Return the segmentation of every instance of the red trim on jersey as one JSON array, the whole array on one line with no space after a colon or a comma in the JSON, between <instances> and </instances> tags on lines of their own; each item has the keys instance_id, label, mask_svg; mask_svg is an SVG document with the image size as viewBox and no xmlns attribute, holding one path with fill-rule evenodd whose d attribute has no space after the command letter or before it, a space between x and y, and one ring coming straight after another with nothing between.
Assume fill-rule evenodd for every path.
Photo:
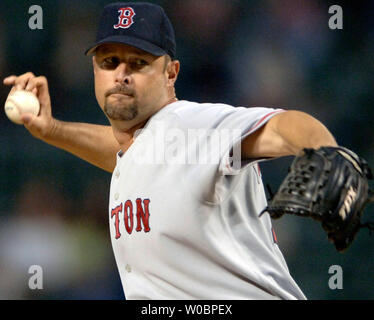
<instances>
[{"instance_id":1,"label":"red trim on jersey","mask_svg":"<svg viewBox=\"0 0 374 320\"><path fill-rule=\"evenodd\" d=\"M271 112L267 114L256 123L251 129L246 132L247 133L251 131L253 131L261 124L270 116L276 113L280 113L286 111L282 109L283 110L278 110Z\"/></svg>"},{"instance_id":2,"label":"red trim on jersey","mask_svg":"<svg viewBox=\"0 0 374 320\"><path fill-rule=\"evenodd\" d=\"M276 234L274 228L271 229L274 243L278 244L276 243L278 243Z\"/></svg>"},{"instance_id":3,"label":"red trim on jersey","mask_svg":"<svg viewBox=\"0 0 374 320\"><path fill-rule=\"evenodd\" d=\"M285 112L285 110L281 109L280 110L276 110L269 113L264 116L259 120L247 131L242 135L245 136L248 132L252 132L251 133L258 127L270 116L274 114L279 113ZM231 173L232 171L229 161L229 158L227 160L226 167ZM243 140L243 137L242 138L241 140Z\"/></svg>"}]
</instances>

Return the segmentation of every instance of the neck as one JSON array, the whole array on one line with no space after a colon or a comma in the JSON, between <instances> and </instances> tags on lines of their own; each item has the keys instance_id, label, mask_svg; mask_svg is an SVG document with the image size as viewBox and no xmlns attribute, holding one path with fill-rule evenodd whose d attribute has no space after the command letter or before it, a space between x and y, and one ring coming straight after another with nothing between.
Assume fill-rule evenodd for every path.
<instances>
[{"instance_id":1,"label":"neck","mask_svg":"<svg viewBox=\"0 0 374 320\"><path fill-rule=\"evenodd\" d=\"M133 142L134 140L134 136L137 130L144 128L150 118L159 111L168 105L179 100L176 98L178 97L174 96L173 97L166 101L166 103L164 104L159 108L151 115L146 119L139 123L132 126L125 130L120 130L115 128L118 126L112 126L113 133L114 135L121 147L121 150L124 152L128 149Z\"/></svg>"},{"instance_id":2,"label":"neck","mask_svg":"<svg viewBox=\"0 0 374 320\"><path fill-rule=\"evenodd\" d=\"M177 97L175 96L171 98L170 98L162 107L158 109L158 111L165 107L166 106L174 102L178 101Z\"/></svg>"}]
</instances>

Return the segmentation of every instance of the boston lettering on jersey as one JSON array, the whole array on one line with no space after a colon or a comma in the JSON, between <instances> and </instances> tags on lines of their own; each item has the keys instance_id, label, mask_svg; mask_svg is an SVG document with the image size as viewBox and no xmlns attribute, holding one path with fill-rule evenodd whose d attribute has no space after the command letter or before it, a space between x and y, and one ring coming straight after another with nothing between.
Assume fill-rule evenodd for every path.
<instances>
[{"instance_id":1,"label":"boston lettering on jersey","mask_svg":"<svg viewBox=\"0 0 374 320\"><path fill-rule=\"evenodd\" d=\"M121 236L121 232L123 229L121 222L122 221L125 228L128 234L132 233L134 226L134 208L133 201L127 200L126 202L122 203L111 210L111 218L114 218L114 222L116 234L115 235L115 239L119 239ZM146 232L150 232L149 219L149 206L150 200L137 198L135 202L136 204L136 226L135 230L138 232L142 231Z\"/></svg>"}]
</instances>

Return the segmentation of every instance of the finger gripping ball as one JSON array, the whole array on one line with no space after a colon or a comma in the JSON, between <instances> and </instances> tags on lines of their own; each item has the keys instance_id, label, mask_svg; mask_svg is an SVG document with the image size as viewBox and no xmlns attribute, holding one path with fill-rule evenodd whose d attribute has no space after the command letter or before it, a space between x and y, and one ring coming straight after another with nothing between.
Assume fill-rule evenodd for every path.
<instances>
[{"instance_id":1,"label":"finger gripping ball","mask_svg":"<svg viewBox=\"0 0 374 320\"><path fill-rule=\"evenodd\" d=\"M38 115L40 108L39 100L37 98L34 93L24 90L18 90L9 95L5 103L4 109L7 116L12 122L19 124L23 124L21 118L21 114L26 113L31 113L35 115Z\"/></svg>"}]
</instances>

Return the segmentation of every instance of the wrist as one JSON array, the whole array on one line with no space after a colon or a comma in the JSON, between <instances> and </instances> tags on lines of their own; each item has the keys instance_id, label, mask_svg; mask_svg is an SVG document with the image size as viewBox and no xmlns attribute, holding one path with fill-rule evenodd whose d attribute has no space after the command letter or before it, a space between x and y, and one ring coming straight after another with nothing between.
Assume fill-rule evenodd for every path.
<instances>
[{"instance_id":1,"label":"wrist","mask_svg":"<svg viewBox=\"0 0 374 320\"><path fill-rule=\"evenodd\" d=\"M58 136L60 135L62 125L62 121L60 121L54 118L51 118L50 121L50 125L49 123L48 129L43 132L42 133L42 140L48 143L58 140Z\"/></svg>"}]
</instances>

